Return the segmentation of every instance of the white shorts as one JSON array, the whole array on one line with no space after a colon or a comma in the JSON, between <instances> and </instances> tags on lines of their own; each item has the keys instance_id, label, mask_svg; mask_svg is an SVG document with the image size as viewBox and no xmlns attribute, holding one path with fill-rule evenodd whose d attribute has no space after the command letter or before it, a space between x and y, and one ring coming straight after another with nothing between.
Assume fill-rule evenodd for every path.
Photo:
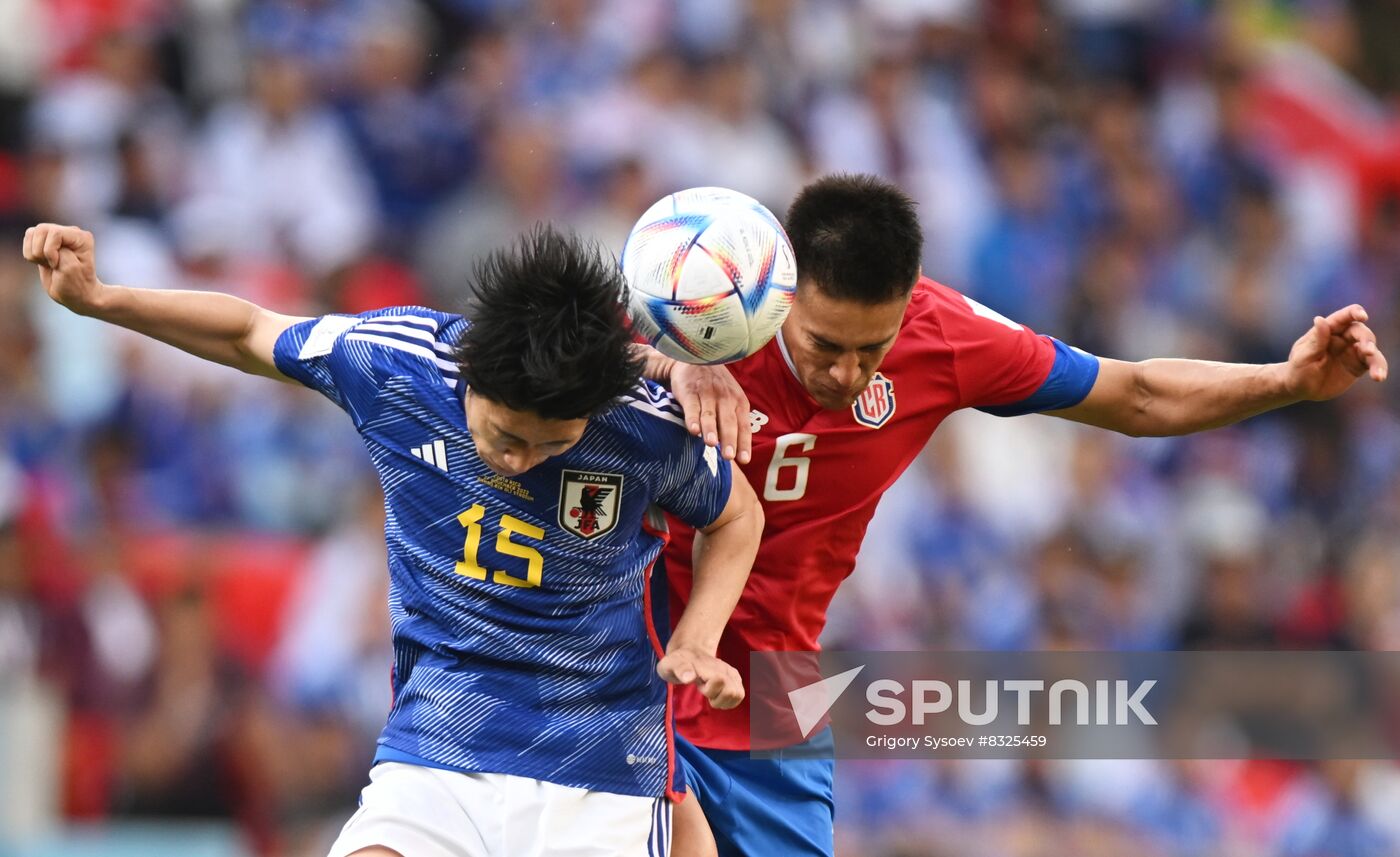
<instances>
[{"instance_id":1,"label":"white shorts","mask_svg":"<svg viewBox=\"0 0 1400 857\"><path fill-rule=\"evenodd\" d=\"M359 810L347 821L328 857L346 857L363 848L379 845L409 857L608 857L663 857L670 852L671 805L668 799L622 795L564 786L530 778L492 773L464 773L387 761L371 768L369 785L362 790Z\"/></svg>"}]
</instances>

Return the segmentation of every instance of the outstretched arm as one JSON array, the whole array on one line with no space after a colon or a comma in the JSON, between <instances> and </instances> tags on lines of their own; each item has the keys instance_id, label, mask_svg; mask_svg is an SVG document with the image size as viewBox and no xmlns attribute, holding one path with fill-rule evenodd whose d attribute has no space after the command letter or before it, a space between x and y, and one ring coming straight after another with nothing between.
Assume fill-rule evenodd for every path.
<instances>
[{"instance_id":1,"label":"outstretched arm","mask_svg":"<svg viewBox=\"0 0 1400 857\"><path fill-rule=\"evenodd\" d=\"M284 329L303 319L274 313L239 298L214 292L140 289L102 283L96 276L93 234L76 227L42 223L26 231L23 248L25 259L38 265L42 284L52 299L76 313L110 322L172 345L194 355L250 373L287 381L274 365L273 346Z\"/></svg>"},{"instance_id":2,"label":"outstretched arm","mask_svg":"<svg viewBox=\"0 0 1400 857\"><path fill-rule=\"evenodd\" d=\"M1328 316L1315 318L1312 328L1296 341L1286 362L1262 365L1221 363L1179 359L1155 359L1134 363L1102 359L1098 377L1088 396L1078 405L1048 414L1137 436L1181 435L1231 424L1266 411L1301 401L1321 401L1338 396L1364 375L1379 383L1389 375L1387 362L1366 322L1368 314L1358 305L1351 305Z\"/></svg>"}]
</instances>

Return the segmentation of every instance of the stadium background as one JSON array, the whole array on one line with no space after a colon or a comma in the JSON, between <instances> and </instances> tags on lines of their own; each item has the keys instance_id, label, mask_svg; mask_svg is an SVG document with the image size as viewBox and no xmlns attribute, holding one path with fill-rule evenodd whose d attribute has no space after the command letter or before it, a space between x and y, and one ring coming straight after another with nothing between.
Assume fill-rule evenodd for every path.
<instances>
[{"instance_id":1,"label":"stadium background","mask_svg":"<svg viewBox=\"0 0 1400 857\"><path fill-rule=\"evenodd\" d=\"M0 4L0 342L0 852L12 854L319 855L352 807L388 697L380 511L370 471L347 419L309 392L236 375L49 306L18 252L23 227L42 220L82 224L96 232L104 279L153 287L217 288L306 315L417 301L454 308L473 258L540 218L558 219L618 247L632 220L660 194L700 183L735 187L781 211L805 178L830 170L868 170L896 179L918 199L928 234L926 272L1035 327L1105 356L1280 360L1314 314L1362 300L1383 345L1396 350L1400 248L1400 2L1362 1L973 0L8 0ZM1400 648L1400 440L1395 390L1363 383L1344 398L1185 440L1127 440L1054 421L958 415L882 505L859 569L837 603L826 645L857 648ZM847 855L1235 855L1364 857L1400 854L1400 767L1386 763L844 763L838 767L838 840Z\"/></svg>"}]
</instances>

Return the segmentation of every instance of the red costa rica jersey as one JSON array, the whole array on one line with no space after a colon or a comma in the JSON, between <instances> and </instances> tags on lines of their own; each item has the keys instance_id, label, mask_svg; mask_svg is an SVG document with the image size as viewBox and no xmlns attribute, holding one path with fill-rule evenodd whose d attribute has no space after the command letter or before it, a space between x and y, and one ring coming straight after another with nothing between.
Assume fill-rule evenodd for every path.
<instances>
[{"instance_id":1,"label":"red costa rica jersey","mask_svg":"<svg viewBox=\"0 0 1400 857\"><path fill-rule=\"evenodd\" d=\"M738 669L748 688L750 651L816 651L829 605L840 583L852 572L864 533L880 498L923 449L939 423L957 408L977 407L1002 416L1069 407L1084 399L1097 376L1098 360L1048 337L1040 336L951 289L925 278L916 285L897 339L865 391L850 408L826 411L809 395L792 368L780 336L752 356L729 366L750 399L754 429L752 461L742 469L761 501L767 519L763 539L748 583L721 639L718 656ZM713 710L695 687L676 688L675 709L680 733L697 746L727 750L749 750L749 701L732 710ZM672 518L670 542L665 551L672 617L679 617L691 591L693 529Z\"/></svg>"}]
</instances>

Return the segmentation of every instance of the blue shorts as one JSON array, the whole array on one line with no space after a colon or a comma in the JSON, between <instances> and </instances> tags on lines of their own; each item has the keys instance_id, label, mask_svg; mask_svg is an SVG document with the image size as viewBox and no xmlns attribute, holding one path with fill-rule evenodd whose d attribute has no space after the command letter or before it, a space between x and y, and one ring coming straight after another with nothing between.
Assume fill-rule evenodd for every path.
<instances>
[{"instance_id":1,"label":"blue shorts","mask_svg":"<svg viewBox=\"0 0 1400 857\"><path fill-rule=\"evenodd\" d=\"M716 840L720 857L831 857L834 851L833 738L829 727L803 744L762 757L754 757L747 751L728 751L699 748L677 735L676 746L690 790L700 802Z\"/></svg>"}]
</instances>

